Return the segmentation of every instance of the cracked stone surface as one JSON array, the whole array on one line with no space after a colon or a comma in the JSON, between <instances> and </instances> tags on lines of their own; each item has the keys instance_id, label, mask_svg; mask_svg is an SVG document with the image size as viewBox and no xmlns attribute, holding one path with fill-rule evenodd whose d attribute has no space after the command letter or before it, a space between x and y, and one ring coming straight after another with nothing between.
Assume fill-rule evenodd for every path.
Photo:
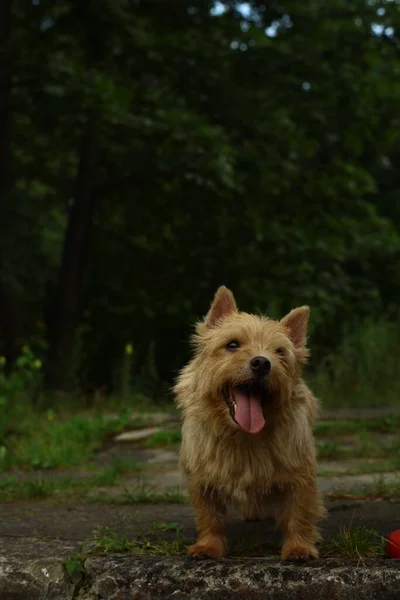
<instances>
[{"instance_id":1,"label":"cracked stone surface","mask_svg":"<svg viewBox=\"0 0 400 600\"><path fill-rule=\"evenodd\" d=\"M389 561L361 566L355 560L346 565L334 561L318 562L308 566L286 565L264 560L226 560L219 562L194 562L189 559L158 559L144 557L135 560L111 558L107 560L94 558L87 561L85 565L87 576L86 583L76 596L80 600L93 600L99 598L114 600L169 598L181 600L228 600L232 599L265 600L379 600L398 600L400 592L400 565Z\"/></svg>"}]
</instances>

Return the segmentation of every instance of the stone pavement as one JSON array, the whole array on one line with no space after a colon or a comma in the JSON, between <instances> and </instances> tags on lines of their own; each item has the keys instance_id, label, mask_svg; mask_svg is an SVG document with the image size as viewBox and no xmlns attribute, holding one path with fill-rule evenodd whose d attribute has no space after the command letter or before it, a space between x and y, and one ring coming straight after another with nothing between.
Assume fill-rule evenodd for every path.
<instances>
[{"instance_id":1,"label":"stone pavement","mask_svg":"<svg viewBox=\"0 0 400 600\"><path fill-rule=\"evenodd\" d=\"M136 554L93 554L94 533L102 527L110 528L117 536L130 540L145 539L154 545L179 541L181 549L195 539L194 512L190 504L156 503L137 504L126 495L145 483L146 489L161 494L180 485L184 495L183 483L177 467L178 455L176 449L146 448L144 442L146 436L142 433L136 441L115 441L98 453L93 462L93 468L112 465L116 457L135 460L145 467L142 474L123 474L115 485L89 490L83 501L18 501L1 503L0 542L0 600L139 600L171 598L179 600L227 599L320 600L400 600L400 561L387 559L357 560L324 558L309 564L282 564L278 558L280 540L271 522L245 523L231 516L228 523L229 557L218 563L211 561L197 562L185 557L143 556ZM319 485L328 496L329 515L321 524L324 541L321 554L341 528L367 526L376 531L382 542L389 532L400 528L400 494L390 495L385 488L400 485L398 472L384 470L384 463L374 459L370 461L377 473L356 473L369 459L365 457L343 460L324 458L320 463ZM61 472L40 471L31 473L19 473L18 477L26 480L63 477ZM88 477L89 473L81 469L68 474L78 478ZM392 445L393 433L379 440ZM367 418L386 415L364 413L356 416ZM369 485L375 491L366 497L366 489ZM353 443L347 437L342 444ZM161 417L157 426L164 426Z\"/></svg>"},{"instance_id":2,"label":"stone pavement","mask_svg":"<svg viewBox=\"0 0 400 600\"><path fill-rule=\"evenodd\" d=\"M228 525L231 555L220 564L208 561L199 564L188 558L168 558L120 555L86 556L83 565L84 571L68 575L64 561L83 548L96 529L104 525L132 540L143 534L156 543L176 539L176 532L167 528L161 532L155 524L174 523L182 527L179 536L186 542L192 542L195 536L193 508L189 505L157 504L132 506L77 504L58 505L45 502L32 503L20 502L1 505L2 527L0 535L0 600L90 600L180 598L184 599L221 598L291 598L313 600L354 598L394 600L400 598L400 561L386 559L359 561L323 559L306 566L280 563L275 557L279 551L279 538L270 522L247 523L231 518ZM347 501L329 501L329 516L322 522L322 531L325 542L335 537L341 527L369 525L385 537L391 530L400 528L400 503L385 501ZM265 557L260 559L260 548Z\"/></svg>"}]
</instances>

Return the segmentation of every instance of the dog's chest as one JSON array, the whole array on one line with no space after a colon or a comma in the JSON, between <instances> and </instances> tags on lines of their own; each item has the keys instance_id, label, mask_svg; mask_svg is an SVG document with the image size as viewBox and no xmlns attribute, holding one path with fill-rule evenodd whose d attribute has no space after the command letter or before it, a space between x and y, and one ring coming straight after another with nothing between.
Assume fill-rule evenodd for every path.
<instances>
[{"instance_id":1,"label":"dog's chest","mask_svg":"<svg viewBox=\"0 0 400 600\"><path fill-rule=\"evenodd\" d=\"M190 449L183 447L182 459L183 465L191 472L195 472L200 484L210 486L229 496L234 500L243 501L245 497L256 494L264 495L269 493L274 481L275 468L272 451L262 439L257 443L244 443L240 438L231 440L204 440L202 444L194 445Z\"/></svg>"}]
</instances>

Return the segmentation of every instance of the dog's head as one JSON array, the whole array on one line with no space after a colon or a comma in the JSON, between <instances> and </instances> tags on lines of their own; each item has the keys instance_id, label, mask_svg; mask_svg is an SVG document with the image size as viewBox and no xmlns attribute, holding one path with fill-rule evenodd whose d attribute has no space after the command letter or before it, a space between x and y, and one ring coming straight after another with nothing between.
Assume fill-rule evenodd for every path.
<instances>
[{"instance_id":1,"label":"dog's head","mask_svg":"<svg viewBox=\"0 0 400 600\"><path fill-rule=\"evenodd\" d=\"M279 322L265 317L239 312L233 295L226 287L219 287L206 319L197 325L194 339L196 355L191 365L190 376L196 379L197 398L211 408L216 419L251 434L258 434L265 426L265 413L274 410L278 410L290 401L294 385L298 382L301 364L306 362L308 354L306 347L306 334L309 316L309 308L305 306L293 310Z\"/></svg>"}]
</instances>

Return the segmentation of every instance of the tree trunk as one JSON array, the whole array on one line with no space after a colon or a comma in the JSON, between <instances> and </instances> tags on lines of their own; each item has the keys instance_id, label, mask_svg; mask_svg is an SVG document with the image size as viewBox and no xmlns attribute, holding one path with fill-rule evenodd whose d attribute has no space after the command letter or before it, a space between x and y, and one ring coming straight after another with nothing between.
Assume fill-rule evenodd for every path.
<instances>
[{"instance_id":1,"label":"tree trunk","mask_svg":"<svg viewBox=\"0 0 400 600\"><path fill-rule=\"evenodd\" d=\"M95 134L93 124L89 122L84 126L75 189L75 194L70 210L62 257L56 296L49 324L49 338L50 344L47 365L47 384L50 388L66 392L74 386L74 374L76 363L75 349L78 329L81 322L83 287L85 269L89 252L96 201L93 191L93 185L96 154Z\"/></svg>"},{"instance_id":2,"label":"tree trunk","mask_svg":"<svg viewBox=\"0 0 400 600\"><path fill-rule=\"evenodd\" d=\"M12 85L11 58L9 48L11 29L11 14L12 0L0 0L0 166L1 170L0 181L0 206L1 222L7 233L9 220L6 216L12 204L13 174L13 164L11 144L11 99ZM21 312L18 305L18 295L7 275L3 254L0 247L0 336L2 351L7 361L6 372L10 373L21 351L23 344L23 336Z\"/></svg>"},{"instance_id":3,"label":"tree trunk","mask_svg":"<svg viewBox=\"0 0 400 600\"><path fill-rule=\"evenodd\" d=\"M7 374L10 374L14 367L16 360L20 356L24 344L23 331L21 312L18 301L18 295L11 285L7 285L2 281L0 281L0 327L2 346L2 351L7 361L5 370Z\"/></svg>"},{"instance_id":4,"label":"tree trunk","mask_svg":"<svg viewBox=\"0 0 400 600\"><path fill-rule=\"evenodd\" d=\"M11 0L0 0L0 163L1 167L0 188L0 196L2 205L5 200L7 200L12 186L12 175L11 130L11 91L12 87L9 45L11 26Z\"/></svg>"}]
</instances>

